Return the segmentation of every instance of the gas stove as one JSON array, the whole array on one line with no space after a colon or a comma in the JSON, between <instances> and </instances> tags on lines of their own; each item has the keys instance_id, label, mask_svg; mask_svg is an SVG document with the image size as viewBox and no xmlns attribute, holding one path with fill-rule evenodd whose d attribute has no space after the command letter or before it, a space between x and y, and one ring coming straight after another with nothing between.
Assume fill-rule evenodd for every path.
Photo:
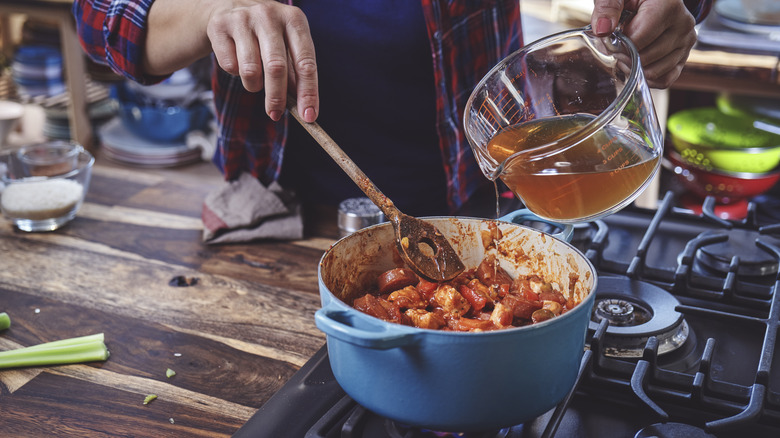
<instances>
[{"instance_id":1,"label":"gas stove","mask_svg":"<svg viewBox=\"0 0 780 438\"><path fill-rule=\"evenodd\" d=\"M238 437L372 437L427 437L450 436L495 438L528 437L721 437L780 437L780 357L775 357L780 311L780 223L772 206L769 212L750 202L746 217L740 221L722 219L715 214L713 198L704 200L701 215L675 207L675 196L670 190L655 210L630 207L606 218L575 227L572 243L589 258L599 272L599 283L578 380L571 393L558 407L526 424L484 433L445 434L411 428L381 417L361 407L341 390L331 371L325 346L233 436Z\"/></svg>"}]
</instances>

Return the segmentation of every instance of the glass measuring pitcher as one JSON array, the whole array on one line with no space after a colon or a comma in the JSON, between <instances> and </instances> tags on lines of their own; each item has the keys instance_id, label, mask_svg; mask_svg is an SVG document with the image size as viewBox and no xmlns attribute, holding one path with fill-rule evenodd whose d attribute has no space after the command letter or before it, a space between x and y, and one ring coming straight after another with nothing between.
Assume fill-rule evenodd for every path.
<instances>
[{"instance_id":1,"label":"glass measuring pitcher","mask_svg":"<svg viewBox=\"0 0 780 438\"><path fill-rule=\"evenodd\" d=\"M663 146L663 135L641 67L637 50L631 41L618 30L606 37L597 37L588 27L555 34L532 43L501 61L478 84L467 102L464 119L466 135L483 173L489 180L501 179L532 212L543 218L564 223L588 221L613 213L633 201L650 182L659 167Z\"/></svg>"}]
</instances>

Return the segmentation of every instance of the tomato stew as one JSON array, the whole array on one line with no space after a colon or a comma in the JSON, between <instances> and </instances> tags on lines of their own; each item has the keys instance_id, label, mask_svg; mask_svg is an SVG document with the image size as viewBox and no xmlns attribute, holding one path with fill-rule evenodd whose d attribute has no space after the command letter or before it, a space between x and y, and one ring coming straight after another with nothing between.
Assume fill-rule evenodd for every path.
<instances>
[{"instance_id":1,"label":"tomato stew","mask_svg":"<svg viewBox=\"0 0 780 438\"><path fill-rule=\"evenodd\" d=\"M351 306L362 312L386 321L427 329L455 331L485 331L524 326L547 320L566 312L579 303L571 297L578 277L570 277L568 286L570 293L564 295L555 284L546 282L537 275L520 276L514 279L500 267L492 255L488 255L476 268L465 271L453 280L441 283L432 283L421 278L408 268L394 268L383 273L376 279L376 290L372 290L354 300Z\"/></svg>"}]
</instances>

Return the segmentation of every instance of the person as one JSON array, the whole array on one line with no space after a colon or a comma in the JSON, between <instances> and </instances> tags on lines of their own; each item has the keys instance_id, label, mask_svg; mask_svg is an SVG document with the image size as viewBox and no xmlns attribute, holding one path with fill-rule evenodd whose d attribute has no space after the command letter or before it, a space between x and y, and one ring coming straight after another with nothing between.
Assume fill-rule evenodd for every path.
<instances>
[{"instance_id":1,"label":"person","mask_svg":"<svg viewBox=\"0 0 780 438\"><path fill-rule=\"evenodd\" d=\"M105 63L128 79L150 85L201 58L213 56L212 83L219 133L214 161L229 182L248 171L266 185L274 181L296 192L305 205L336 205L345 198L363 195L359 188L286 112L287 95L296 96L298 113L308 122L318 122L377 186L403 212L414 216L461 214L487 193L495 206L494 187L481 173L463 132L463 109L472 89L490 68L523 45L519 0L449 1L433 0L381 1L307 0L282 2L267 0L75 0L73 10L82 47L92 59ZM696 39L694 25L708 13L712 0L595 0L591 23L596 34L607 35L615 29L624 7L636 13L622 30L638 46L649 86L666 89L677 79Z\"/></svg>"}]
</instances>

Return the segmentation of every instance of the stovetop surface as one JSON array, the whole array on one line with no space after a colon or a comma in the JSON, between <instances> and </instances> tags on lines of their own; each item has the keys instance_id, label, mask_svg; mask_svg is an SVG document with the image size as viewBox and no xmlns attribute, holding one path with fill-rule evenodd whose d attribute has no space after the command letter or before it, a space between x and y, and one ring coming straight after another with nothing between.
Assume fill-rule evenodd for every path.
<instances>
[{"instance_id":1,"label":"stovetop surface","mask_svg":"<svg viewBox=\"0 0 780 438\"><path fill-rule=\"evenodd\" d=\"M657 210L628 208L605 219L576 228L572 243L596 265L600 277L597 300L610 289L637 282L662 291L648 293L673 297L673 306L663 312L679 316L685 327L679 326L681 346L666 353L661 332L640 338L641 342L628 356L615 356L606 341L615 335L606 321L591 323L579 381L570 398L553 410L528 423L503 430L460 436L469 437L565 437L569 438L677 436L754 437L780 436L780 360L774 355L780 311L780 300L774 293L779 287L777 262L780 258L780 231L777 205L770 202L751 206L747 219L729 222L712 215L696 215L673 207L673 195L668 193ZM436 435L403 427L363 409L348 397L334 379L324 347L236 433L236 437L420 437ZM701 255L700 249L728 245L730 239L751 242L714 263ZM746 275L742 273L755 259L774 270L768 275Z\"/></svg>"}]
</instances>

